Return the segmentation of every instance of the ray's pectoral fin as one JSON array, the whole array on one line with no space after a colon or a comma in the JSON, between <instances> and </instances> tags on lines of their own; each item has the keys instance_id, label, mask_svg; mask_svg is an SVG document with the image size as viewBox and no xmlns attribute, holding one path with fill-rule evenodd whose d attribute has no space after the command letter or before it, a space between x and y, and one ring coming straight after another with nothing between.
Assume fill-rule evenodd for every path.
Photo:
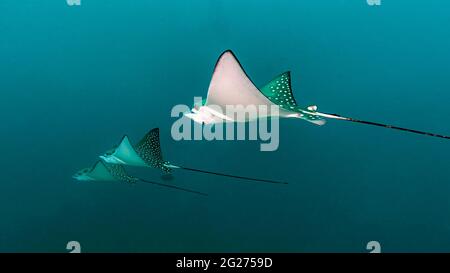
<instances>
[{"instance_id":1,"label":"ray's pectoral fin","mask_svg":"<svg viewBox=\"0 0 450 273\"><path fill-rule=\"evenodd\" d=\"M140 157L131 143L128 136L124 136L121 141L119 145L115 148L107 152L101 157L105 162L113 164L120 164L134 166L146 166L144 160Z\"/></svg>"},{"instance_id":2,"label":"ray's pectoral fin","mask_svg":"<svg viewBox=\"0 0 450 273\"><path fill-rule=\"evenodd\" d=\"M154 128L148 132L136 146L136 151L139 156L147 165L155 168L160 169L167 173L171 173L171 168L167 166L170 164L164 160L162 154L160 143L159 128Z\"/></svg>"},{"instance_id":3,"label":"ray's pectoral fin","mask_svg":"<svg viewBox=\"0 0 450 273\"><path fill-rule=\"evenodd\" d=\"M119 181L132 183L137 181L137 179L133 177L128 175L123 167L123 166L115 164L110 164L103 161L99 159L92 168L86 168L76 173L73 177L78 180L83 181Z\"/></svg>"},{"instance_id":4,"label":"ray's pectoral fin","mask_svg":"<svg viewBox=\"0 0 450 273\"><path fill-rule=\"evenodd\" d=\"M212 105L224 106L229 105L241 105L246 106L247 104L259 105L261 101L267 101L250 79L244 70L234 54L231 50L227 50L219 57L215 66L208 90L207 99L205 106Z\"/></svg>"},{"instance_id":5,"label":"ray's pectoral fin","mask_svg":"<svg viewBox=\"0 0 450 273\"><path fill-rule=\"evenodd\" d=\"M286 109L293 110L297 105L297 104L292 91L290 70L279 75L263 87L261 89L261 93L263 94L270 100L275 104L281 107Z\"/></svg>"},{"instance_id":6,"label":"ray's pectoral fin","mask_svg":"<svg viewBox=\"0 0 450 273\"><path fill-rule=\"evenodd\" d=\"M293 94L291 81L291 77L290 70L279 75L263 87L261 89L261 93L265 96L275 104L288 112L283 117L292 118L300 118L317 125L321 125L325 124L325 120L316 114L317 106L310 106L306 109L302 109L297 103Z\"/></svg>"}]
</instances>

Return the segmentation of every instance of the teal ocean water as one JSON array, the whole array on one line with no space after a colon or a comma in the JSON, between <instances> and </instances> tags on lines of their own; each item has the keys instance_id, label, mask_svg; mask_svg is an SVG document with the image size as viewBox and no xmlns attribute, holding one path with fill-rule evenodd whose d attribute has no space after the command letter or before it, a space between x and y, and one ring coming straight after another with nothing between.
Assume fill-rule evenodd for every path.
<instances>
[{"instance_id":1,"label":"teal ocean water","mask_svg":"<svg viewBox=\"0 0 450 273\"><path fill-rule=\"evenodd\" d=\"M174 122L169 112L175 104L192 104L194 96L205 96L216 59L223 50L232 49L254 82L260 86L283 71L291 70L294 93L300 105L317 104L322 111L450 135L450 37L449 1L382 0L381 6L369 6L365 0L281 0L277 1L199 0L192 1L174 0L82 0L80 6L68 6L65 0L1 0L0 5L0 135L2 155L0 159L0 252L66 252L67 241L79 241L83 252L267 252L366 252L367 241L379 241L383 252L450 252L450 192L449 163L450 143L446 140L334 120L321 127L296 119L280 120L280 146L276 152L260 152L257 141L173 141L169 130ZM93 165L100 154L117 143L125 133L136 142L152 127L160 127L164 157L172 162L197 168L288 181L288 186L250 183L175 170L171 183L208 192L208 198L141 184L132 185L110 182L77 182L71 178L77 170ZM130 168L130 173L161 182L159 170Z\"/></svg>"}]
</instances>

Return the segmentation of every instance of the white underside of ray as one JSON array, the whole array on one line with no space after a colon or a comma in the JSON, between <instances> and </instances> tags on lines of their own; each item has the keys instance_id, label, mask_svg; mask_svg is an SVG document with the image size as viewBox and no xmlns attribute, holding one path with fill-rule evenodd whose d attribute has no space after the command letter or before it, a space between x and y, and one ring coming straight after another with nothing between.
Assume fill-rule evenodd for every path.
<instances>
[{"instance_id":1,"label":"white underside of ray","mask_svg":"<svg viewBox=\"0 0 450 273\"><path fill-rule=\"evenodd\" d=\"M212 114L217 111L207 106L218 106L222 108L222 112L226 114L226 106L234 106L241 105L245 107L250 106L259 106L264 105L268 107L274 105L271 101L266 98L251 81L247 76L234 56L231 52L225 52L220 58L215 68L209 87L206 102L204 106L209 108L204 110ZM248 120L237 120L237 116L232 117L227 117L231 120L239 122Z\"/></svg>"},{"instance_id":2,"label":"white underside of ray","mask_svg":"<svg viewBox=\"0 0 450 273\"><path fill-rule=\"evenodd\" d=\"M267 114L258 113L257 118L272 116L270 112L270 107L276 105L264 96L252 82L248 77L233 54L228 50L219 59L216 66L209 86L206 103L197 109L193 109L192 113L185 115L195 121L202 121L206 123L229 122L246 122L251 120L245 108L249 106L252 107L267 106ZM244 106L233 114L235 115L227 115L226 110L226 106ZM281 108L276 116L285 116L290 113Z\"/></svg>"},{"instance_id":3,"label":"white underside of ray","mask_svg":"<svg viewBox=\"0 0 450 273\"><path fill-rule=\"evenodd\" d=\"M270 113L271 107L277 105L267 98L252 82L248 77L236 58L229 50L222 54L216 65L209 87L205 105L194 107L190 113L185 113L184 115L198 123L203 123L207 124L229 122L247 122L253 119L261 118L269 116L273 117L298 118L302 118L302 114L297 112L288 110L280 107L277 113ZM268 108L266 114L259 112L253 118L249 117L246 107L250 107L255 106L257 110L259 106L264 106ZM232 114L227 115L226 110L226 105L231 106L244 106ZM312 120L304 119L318 125L323 125L325 120ZM304 111L313 115L317 115L316 111Z\"/></svg>"},{"instance_id":4,"label":"white underside of ray","mask_svg":"<svg viewBox=\"0 0 450 273\"><path fill-rule=\"evenodd\" d=\"M118 147L114 151L112 154L99 156L106 162L112 164L118 164L134 166L144 167L148 166L139 155L138 155L133 146L130 142L128 137L125 136Z\"/></svg>"},{"instance_id":5,"label":"white underside of ray","mask_svg":"<svg viewBox=\"0 0 450 273\"><path fill-rule=\"evenodd\" d=\"M184 115L198 123L213 124L211 123L233 122L235 121L222 113L207 106L202 106L197 109L193 108L191 113L185 113Z\"/></svg>"}]
</instances>

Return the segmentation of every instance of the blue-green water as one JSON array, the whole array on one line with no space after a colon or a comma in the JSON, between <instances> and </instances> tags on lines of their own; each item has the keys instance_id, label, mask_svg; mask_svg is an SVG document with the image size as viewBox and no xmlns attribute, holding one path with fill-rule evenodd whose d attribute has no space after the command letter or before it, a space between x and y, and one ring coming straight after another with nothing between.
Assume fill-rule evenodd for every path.
<instances>
[{"instance_id":1,"label":"blue-green water","mask_svg":"<svg viewBox=\"0 0 450 273\"><path fill-rule=\"evenodd\" d=\"M345 122L331 121L322 128L300 120L281 120L280 147L276 152L262 153L256 141L173 141L170 135L170 109L177 104L192 104L194 95L205 97L215 60L224 49L233 49L253 81L259 85L285 70L292 70L294 92L301 105L317 104L322 111L450 135L450 36L449 1L383 1L381 6L368 6L365 0L315 1L162 0L82 0L81 6L68 6L64 0L1 0L0 5L0 134L2 155L0 159L0 251L65 252L67 241L78 240L84 252L282 251L293 252L366 252L367 241L380 241L383 251L450 251L450 216L449 141ZM160 127L164 156L173 162L199 168L289 181L288 186L247 183L188 172L176 172L174 183L208 192L209 198L138 184L131 186L119 183L79 183L70 178L74 172L95 162L98 155L117 143L124 133L136 141L152 127ZM155 170L130 169L133 173L148 179L159 180L160 173Z\"/></svg>"}]
</instances>

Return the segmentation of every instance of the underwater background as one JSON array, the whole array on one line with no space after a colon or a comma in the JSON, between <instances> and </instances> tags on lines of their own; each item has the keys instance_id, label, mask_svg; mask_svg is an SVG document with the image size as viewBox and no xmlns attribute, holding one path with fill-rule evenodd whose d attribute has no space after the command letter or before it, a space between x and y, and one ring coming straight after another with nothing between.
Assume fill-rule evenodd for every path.
<instances>
[{"instance_id":1,"label":"underwater background","mask_svg":"<svg viewBox=\"0 0 450 273\"><path fill-rule=\"evenodd\" d=\"M66 252L67 241L79 241L83 252L366 252L367 241L380 241L382 252L450 252L450 143L446 140L363 125L331 120L322 127L297 119L280 119L280 146L276 152L259 152L259 141L173 141L169 131L175 119L170 116L171 107L178 104L192 105L194 96L205 96L215 62L222 51L232 49L253 81L260 86L282 72L291 70L294 93L298 103L304 106L317 104L320 111L450 135L450 14L448 1L381 0L381 6L369 6L365 0L280 0L274 1L252 0L171 0L82 0L80 6L69 6L65 0L1 0L0 5L0 135L2 155L0 159L0 252ZM135 143L152 127L160 127L163 156L175 164L215 171L287 181L289 186L254 183L182 171L174 171L175 180L166 182L210 193L207 197L141 184L129 185L117 182L76 182L71 176L80 169L92 166L101 154L116 144L127 133ZM128 168L131 173L146 179L160 181L161 172L153 169Z\"/></svg>"}]
</instances>

